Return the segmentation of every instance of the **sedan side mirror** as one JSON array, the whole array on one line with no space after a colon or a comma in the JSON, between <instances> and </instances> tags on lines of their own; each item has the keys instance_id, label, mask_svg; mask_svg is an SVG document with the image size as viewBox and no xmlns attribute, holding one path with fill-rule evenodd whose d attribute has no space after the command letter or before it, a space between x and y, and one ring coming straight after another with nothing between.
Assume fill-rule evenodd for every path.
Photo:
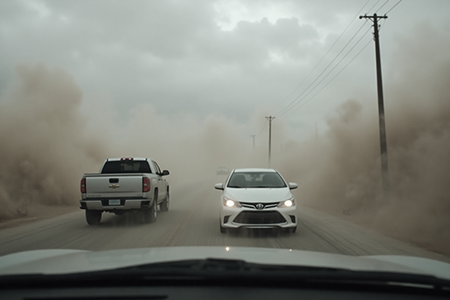
<instances>
[{"instance_id":1,"label":"sedan side mirror","mask_svg":"<svg viewBox=\"0 0 450 300\"><path fill-rule=\"evenodd\" d=\"M298 184L297 183L289 182L289 188L290 190L297 189L298 188Z\"/></svg>"},{"instance_id":2,"label":"sedan side mirror","mask_svg":"<svg viewBox=\"0 0 450 300\"><path fill-rule=\"evenodd\" d=\"M224 190L223 183L218 183L214 185L215 189L220 190Z\"/></svg>"}]
</instances>

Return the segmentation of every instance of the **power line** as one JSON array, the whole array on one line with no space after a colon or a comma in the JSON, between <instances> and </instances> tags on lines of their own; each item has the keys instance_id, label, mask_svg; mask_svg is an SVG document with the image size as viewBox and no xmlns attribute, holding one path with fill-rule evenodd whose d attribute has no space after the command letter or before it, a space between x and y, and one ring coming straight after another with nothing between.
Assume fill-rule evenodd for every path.
<instances>
[{"instance_id":1,"label":"power line","mask_svg":"<svg viewBox=\"0 0 450 300\"><path fill-rule=\"evenodd\" d=\"M384 4L375 11L378 12L382 9L380 8L382 8L391 0L386 0Z\"/></svg>"},{"instance_id":2,"label":"power line","mask_svg":"<svg viewBox=\"0 0 450 300\"><path fill-rule=\"evenodd\" d=\"M305 105L310 101L313 99L324 89L339 75L346 69L348 65L350 65L353 61L353 60L357 58L362 51L372 42L372 39L370 39L360 51L334 76L315 94L309 99L302 103L298 108L291 112L293 112L297 110Z\"/></svg>"},{"instance_id":3,"label":"power line","mask_svg":"<svg viewBox=\"0 0 450 300\"><path fill-rule=\"evenodd\" d=\"M266 121L263 125L263 126L259 133L254 136L258 136L261 135L263 131L264 131L267 124L267 123Z\"/></svg>"},{"instance_id":4,"label":"power line","mask_svg":"<svg viewBox=\"0 0 450 300\"><path fill-rule=\"evenodd\" d=\"M290 103L282 109L280 111L277 115L280 116L284 116L295 111L299 108L304 106L308 102L314 98L340 74L369 44L369 42L329 81L316 93L309 99L302 103L306 97L312 93L339 65L359 43L363 37L361 37L358 41L344 56L318 83L314 85L314 84L324 73L338 57L353 39L361 29L364 25L363 25L350 40L338 54L327 66L313 81L305 90ZM388 12L392 11L403 0L400 0L388 10ZM336 41L325 55L314 68L313 71L323 59L327 55L331 49L336 43ZM390 0L386 0L377 10L378 11L382 9ZM382 0L378 0L371 8L372 10ZM362 11L368 2L366 2L363 7L360 11ZM312 73L312 70L308 75L302 82ZM345 32L351 23L350 23L344 31ZM311 91L309 89L312 87ZM341 35L338 39L343 35ZM384 19L381 20L385 21ZM302 104L299 106L297 105Z\"/></svg>"},{"instance_id":5,"label":"power line","mask_svg":"<svg viewBox=\"0 0 450 300\"><path fill-rule=\"evenodd\" d=\"M316 84L308 93L308 91L320 78L325 72L336 60L353 40L365 25L364 23L352 37L339 52L327 66L308 86L304 91L291 102L288 106L281 110L281 112L277 115L280 116L284 115L287 113L296 106L318 86L318 84ZM353 48L360 42L361 38L357 41L357 42L347 53L344 57L348 55ZM327 77L329 73L319 82L319 84ZM332 69L333 71L339 64L342 60ZM303 95L306 93L305 97Z\"/></svg>"},{"instance_id":6,"label":"power line","mask_svg":"<svg viewBox=\"0 0 450 300\"><path fill-rule=\"evenodd\" d=\"M332 69L317 83L313 90L310 91L305 97L309 95L312 91L330 75L341 63L350 53L361 41L364 37L364 35L362 35L355 45L353 45L350 49ZM370 28L364 33L366 34L370 29ZM354 58L350 61L350 62L354 60Z\"/></svg>"},{"instance_id":7,"label":"power line","mask_svg":"<svg viewBox=\"0 0 450 300\"><path fill-rule=\"evenodd\" d=\"M381 0L379 0L367 11L372 11L374 8Z\"/></svg>"},{"instance_id":8,"label":"power line","mask_svg":"<svg viewBox=\"0 0 450 300\"><path fill-rule=\"evenodd\" d=\"M291 93L282 100L280 104L281 104L285 101L294 93L297 88L299 88L314 71L320 64L329 53L333 47L334 47L351 25L364 8L370 1L371 0L367 0L367 1L354 17L351 20L347 26L340 35L334 42L328 50L322 57L319 61L313 68L294 89ZM298 97L297 98L293 100L293 101L280 111L276 114L278 115L282 113L287 109L295 102Z\"/></svg>"},{"instance_id":9,"label":"power line","mask_svg":"<svg viewBox=\"0 0 450 300\"><path fill-rule=\"evenodd\" d=\"M403 1L401 0L399 0L394 6L385 13L385 15L392 11L398 4L401 4L399 3Z\"/></svg>"}]
</instances>

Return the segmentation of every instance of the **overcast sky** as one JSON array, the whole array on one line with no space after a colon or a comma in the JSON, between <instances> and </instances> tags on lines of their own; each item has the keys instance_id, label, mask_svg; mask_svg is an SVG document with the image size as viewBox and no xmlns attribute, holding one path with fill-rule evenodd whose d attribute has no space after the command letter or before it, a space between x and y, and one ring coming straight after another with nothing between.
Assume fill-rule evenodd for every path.
<instances>
[{"instance_id":1,"label":"overcast sky","mask_svg":"<svg viewBox=\"0 0 450 300\"><path fill-rule=\"evenodd\" d=\"M137 112L147 109L168 121L183 118L200 122L209 116L220 118L242 125L244 135L260 134L267 124L266 116L275 116L274 124L284 124L288 136L298 139L326 127L324 120L341 103L349 99L357 99L376 112L376 92L375 61L372 20L359 19L359 15L387 14L388 18L380 20L382 66L386 93L385 98L389 102L389 89L400 63L409 63L401 58L405 41L415 41L408 46L412 49L428 41L423 31L449 36L450 29L450 0L275 0L227 1L197 0L137 1L91 0L87 1L1 0L0 5L0 92L4 92L17 76L16 67L20 65L33 66L40 63L51 69L62 69L71 76L82 91L82 111L98 122L106 121L121 125L130 123ZM424 61L437 55L431 50ZM173 131L182 133L182 127ZM442 49L434 49L442 55Z\"/></svg>"}]
</instances>

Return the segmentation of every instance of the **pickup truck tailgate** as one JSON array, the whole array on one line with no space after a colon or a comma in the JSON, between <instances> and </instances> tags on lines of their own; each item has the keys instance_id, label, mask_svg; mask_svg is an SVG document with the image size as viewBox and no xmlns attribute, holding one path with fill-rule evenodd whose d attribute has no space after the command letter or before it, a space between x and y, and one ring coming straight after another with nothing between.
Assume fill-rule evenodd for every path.
<instances>
[{"instance_id":1,"label":"pickup truck tailgate","mask_svg":"<svg viewBox=\"0 0 450 300\"><path fill-rule=\"evenodd\" d=\"M119 174L107 174L109 175L91 176L86 177L86 194L87 198L111 198L134 197L143 197L142 186L142 174L133 174L129 175Z\"/></svg>"}]
</instances>

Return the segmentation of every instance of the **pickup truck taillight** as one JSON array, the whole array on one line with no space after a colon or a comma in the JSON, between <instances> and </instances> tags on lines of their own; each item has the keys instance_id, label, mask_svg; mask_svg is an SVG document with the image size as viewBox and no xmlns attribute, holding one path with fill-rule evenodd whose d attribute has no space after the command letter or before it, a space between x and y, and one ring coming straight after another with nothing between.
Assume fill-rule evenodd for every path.
<instances>
[{"instance_id":1,"label":"pickup truck taillight","mask_svg":"<svg viewBox=\"0 0 450 300\"><path fill-rule=\"evenodd\" d=\"M142 186L143 192L149 192L151 188L150 183L150 179L147 177L143 177L143 184Z\"/></svg>"},{"instance_id":2,"label":"pickup truck taillight","mask_svg":"<svg viewBox=\"0 0 450 300\"><path fill-rule=\"evenodd\" d=\"M80 189L81 193L86 193L86 178L82 178L80 184Z\"/></svg>"}]
</instances>

